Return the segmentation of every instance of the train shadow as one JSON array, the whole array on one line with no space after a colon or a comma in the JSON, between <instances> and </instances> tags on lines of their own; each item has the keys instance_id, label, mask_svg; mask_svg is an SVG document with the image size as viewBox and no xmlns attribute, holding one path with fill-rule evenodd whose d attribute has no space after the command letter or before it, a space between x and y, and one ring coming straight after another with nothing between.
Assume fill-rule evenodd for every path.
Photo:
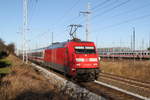
<instances>
[{"instance_id":1,"label":"train shadow","mask_svg":"<svg viewBox=\"0 0 150 100\"><path fill-rule=\"evenodd\" d=\"M73 98L68 95L63 94L63 92L58 93L55 91L50 90L48 91L38 91L29 90L25 91L19 94L14 100L77 100Z\"/></svg>"},{"instance_id":2,"label":"train shadow","mask_svg":"<svg viewBox=\"0 0 150 100\"><path fill-rule=\"evenodd\" d=\"M28 90L28 91L23 92L18 95L15 99L16 100L52 100L55 94L50 91L44 92L36 92Z\"/></svg>"}]
</instances>

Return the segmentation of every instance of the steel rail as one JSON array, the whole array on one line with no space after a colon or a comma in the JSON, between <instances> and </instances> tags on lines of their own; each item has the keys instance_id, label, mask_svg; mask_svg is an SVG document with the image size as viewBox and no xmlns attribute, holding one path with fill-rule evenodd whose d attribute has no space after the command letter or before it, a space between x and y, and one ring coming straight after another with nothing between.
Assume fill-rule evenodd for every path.
<instances>
[{"instance_id":1,"label":"steel rail","mask_svg":"<svg viewBox=\"0 0 150 100\"><path fill-rule=\"evenodd\" d=\"M125 83L131 86L137 87L145 89L149 91L150 91L150 85L150 84L139 81L137 81L133 79L120 77L121 76L115 76L111 75L107 74L109 75L101 74L101 78L100 79L106 78L109 79L116 81L118 81L122 83ZM149 89L149 90L148 90L148 89Z\"/></svg>"},{"instance_id":2,"label":"steel rail","mask_svg":"<svg viewBox=\"0 0 150 100\"><path fill-rule=\"evenodd\" d=\"M140 83L138 84L148 85L149 89L150 87L150 82L146 82L138 80L137 79L129 78L122 76L112 74L108 73L101 72L101 75L110 77L115 78L117 78L121 80L125 80L129 81L129 80L133 82Z\"/></svg>"},{"instance_id":3,"label":"steel rail","mask_svg":"<svg viewBox=\"0 0 150 100\"><path fill-rule=\"evenodd\" d=\"M135 97L143 100L150 100L150 98L146 97L133 93L126 90L124 90L120 88L107 84L99 81L93 81L96 83L104 86L110 88L121 92Z\"/></svg>"}]
</instances>

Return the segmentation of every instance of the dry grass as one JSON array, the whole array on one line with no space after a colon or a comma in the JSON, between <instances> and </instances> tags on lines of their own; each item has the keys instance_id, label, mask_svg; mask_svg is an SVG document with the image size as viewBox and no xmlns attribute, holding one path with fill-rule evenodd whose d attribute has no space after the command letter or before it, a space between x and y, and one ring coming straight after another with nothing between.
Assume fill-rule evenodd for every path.
<instances>
[{"instance_id":1,"label":"dry grass","mask_svg":"<svg viewBox=\"0 0 150 100\"><path fill-rule=\"evenodd\" d=\"M56 86L51 85L48 80L43 77L40 73L36 71L32 68L29 66L25 65L21 63L20 59L17 58L13 56L10 56L6 59L8 59L12 62L16 61L15 62L11 67L12 71L12 73L3 78L0 83L0 100L69 100L70 97L68 96L64 96L63 93L59 93L59 91L54 87Z\"/></svg>"},{"instance_id":2,"label":"dry grass","mask_svg":"<svg viewBox=\"0 0 150 100\"><path fill-rule=\"evenodd\" d=\"M135 61L135 62L134 64L133 60L127 60L123 61L114 61L116 62L110 61L101 61L101 68L103 72L112 73L110 74L115 74L131 78L133 78L144 81L149 81L150 83L150 61Z\"/></svg>"}]
</instances>

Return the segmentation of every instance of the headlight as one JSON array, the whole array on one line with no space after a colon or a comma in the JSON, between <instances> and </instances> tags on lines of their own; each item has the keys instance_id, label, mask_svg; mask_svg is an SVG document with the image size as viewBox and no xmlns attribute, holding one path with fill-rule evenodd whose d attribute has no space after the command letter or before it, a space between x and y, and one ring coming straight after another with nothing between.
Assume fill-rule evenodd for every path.
<instances>
[{"instance_id":1,"label":"headlight","mask_svg":"<svg viewBox=\"0 0 150 100\"><path fill-rule=\"evenodd\" d=\"M80 62L79 64L76 64L76 66L80 66Z\"/></svg>"},{"instance_id":2,"label":"headlight","mask_svg":"<svg viewBox=\"0 0 150 100\"><path fill-rule=\"evenodd\" d=\"M70 70L74 71L77 69L73 68Z\"/></svg>"},{"instance_id":3,"label":"headlight","mask_svg":"<svg viewBox=\"0 0 150 100\"><path fill-rule=\"evenodd\" d=\"M76 58L76 62L84 62L84 59L82 58Z\"/></svg>"},{"instance_id":4,"label":"headlight","mask_svg":"<svg viewBox=\"0 0 150 100\"><path fill-rule=\"evenodd\" d=\"M99 61L101 60L101 57L98 57Z\"/></svg>"},{"instance_id":5,"label":"headlight","mask_svg":"<svg viewBox=\"0 0 150 100\"><path fill-rule=\"evenodd\" d=\"M89 61L92 62L96 62L97 60L97 58L89 58Z\"/></svg>"},{"instance_id":6,"label":"headlight","mask_svg":"<svg viewBox=\"0 0 150 100\"><path fill-rule=\"evenodd\" d=\"M99 64L95 63L92 65L96 66Z\"/></svg>"}]
</instances>

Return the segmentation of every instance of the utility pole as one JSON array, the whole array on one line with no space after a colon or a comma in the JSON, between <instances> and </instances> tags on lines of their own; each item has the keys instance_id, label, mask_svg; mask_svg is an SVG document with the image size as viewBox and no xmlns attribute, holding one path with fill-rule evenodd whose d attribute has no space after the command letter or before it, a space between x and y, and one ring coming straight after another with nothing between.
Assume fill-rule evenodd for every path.
<instances>
[{"instance_id":1,"label":"utility pole","mask_svg":"<svg viewBox=\"0 0 150 100\"><path fill-rule=\"evenodd\" d=\"M149 47L147 48L150 48L150 32L149 35Z\"/></svg>"},{"instance_id":2,"label":"utility pole","mask_svg":"<svg viewBox=\"0 0 150 100\"><path fill-rule=\"evenodd\" d=\"M22 47L23 51L23 62L26 62L27 64L28 60L27 48L27 44L26 41L27 43L26 38L27 31L28 23L28 0L23 0L23 34L22 32L23 38L23 49Z\"/></svg>"},{"instance_id":3,"label":"utility pole","mask_svg":"<svg viewBox=\"0 0 150 100\"><path fill-rule=\"evenodd\" d=\"M144 37L142 40L142 52L144 49L144 43L145 45L144 41Z\"/></svg>"},{"instance_id":4,"label":"utility pole","mask_svg":"<svg viewBox=\"0 0 150 100\"><path fill-rule=\"evenodd\" d=\"M98 49L98 38L96 36L96 46Z\"/></svg>"},{"instance_id":5,"label":"utility pole","mask_svg":"<svg viewBox=\"0 0 150 100\"><path fill-rule=\"evenodd\" d=\"M135 28L133 26L133 49L135 52Z\"/></svg>"},{"instance_id":6,"label":"utility pole","mask_svg":"<svg viewBox=\"0 0 150 100\"><path fill-rule=\"evenodd\" d=\"M133 52L134 62L135 64L135 28L133 26Z\"/></svg>"},{"instance_id":7,"label":"utility pole","mask_svg":"<svg viewBox=\"0 0 150 100\"><path fill-rule=\"evenodd\" d=\"M133 38L131 33L131 51L133 51Z\"/></svg>"},{"instance_id":8,"label":"utility pole","mask_svg":"<svg viewBox=\"0 0 150 100\"><path fill-rule=\"evenodd\" d=\"M149 34L149 45L148 50L150 54L150 32Z\"/></svg>"},{"instance_id":9,"label":"utility pole","mask_svg":"<svg viewBox=\"0 0 150 100\"><path fill-rule=\"evenodd\" d=\"M80 13L84 14L86 17L86 28L85 33L86 31L86 41L90 40L89 39L89 32L90 34L89 26L90 14L91 14L90 9L90 4L88 3L87 7L87 11L81 11Z\"/></svg>"},{"instance_id":10,"label":"utility pole","mask_svg":"<svg viewBox=\"0 0 150 100\"><path fill-rule=\"evenodd\" d=\"M53 31L51 35L52 35L51 37L52 39L51 40L51 44L53 44L53 43Z\"/></svg>"}]
</instances>

